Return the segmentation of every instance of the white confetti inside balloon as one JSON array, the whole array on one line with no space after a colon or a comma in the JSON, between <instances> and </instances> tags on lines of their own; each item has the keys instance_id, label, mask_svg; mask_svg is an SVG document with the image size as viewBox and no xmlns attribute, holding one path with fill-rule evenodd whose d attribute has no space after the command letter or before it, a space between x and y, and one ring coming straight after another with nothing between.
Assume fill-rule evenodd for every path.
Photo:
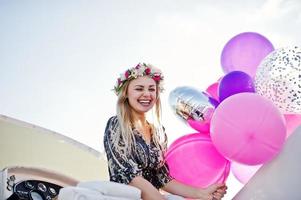
<instances>
[{"instance_id":1,"label":"white confetti inside balloon","mask_svg":"<svg viewBox=\"0 0 301 200\"><path fill-rule=\"evenodd\" d=\"M272 52L267 56L262 61L257 69L255 77L255 89L257 93L273 101L274 104L284 113L301 113L301 48L295 46L293 47L287 47L278 49Z\"/></svg>"}]
</instances>

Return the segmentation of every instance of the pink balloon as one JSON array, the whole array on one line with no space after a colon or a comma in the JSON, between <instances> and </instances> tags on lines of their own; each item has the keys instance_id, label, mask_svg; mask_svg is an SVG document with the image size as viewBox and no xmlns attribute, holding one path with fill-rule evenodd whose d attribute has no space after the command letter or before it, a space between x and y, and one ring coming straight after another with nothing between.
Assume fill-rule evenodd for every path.
<instances>
[{"instance_id":1,"label":"pink balloon","mask_svg":"<svg viewBox=\"0 0 301 200\"><path fill-rule=\"evenodd\" d=\"M284 114L284 115L286 122L286 127L287 132L286 134L288 138L294 131L297 127L301 125L301 115L299 114Z\"/></svg>"},{"instance_id":2,"label":"pink balloon","mask_svg":"<svg viewBox=\"0 0 301 200\"><path fill-rule=\"evenodd\" d=\"M271 52L275 49L272 44L267 38L260 34L253 32L245 32L237 35L232 38L227 42L222 51L221 58L221 64L223 69L226 74L232 71L242 71L248 74L253 78L256 74L256 70L261 61Z\"/></svg>"},{"instance_id":3,"label":"pink balloon","mask_svg":"<svg viewBox=\"0 0 301 200\"><path fill-rule=\"evenodd\" d=\"M177 180L183 183L198 187L205 187L211 184L218 182L225 182L225 181L229 174L230 166L230 162L226 159L217 151L212 142L208 134L195 133L186 135L177 139L169 148L166 155L166 159L170 170L170 174Z\"/></svg>"},{"instance_id":4,"label":"pink balloon","mask_svg":"<svg viewBox=\"0 0 301 200\"><path fill-rule=\"evenodd\" d=\"M246 165L235 162L231 162L231 171L234 176L237 180L243 184L246 184L252 177L262 165Z\"/></svg>"},{"instance_id":5,"label":"pink balloon","mask_svg":"<svg viewBox=\"0 0 301 200\"><path fill-rule=\"evenodd\" d=\"M208 89L207 87L206 91L209 95L215 99L219 100L217 99L219 99L218 94L218 90L219 82L216 82L208 86Z\"/></svg>"},{"instance_id":6,"label":"pink balloon","mask_svg":"<svg viewBox=\"0 0 301 200\"><path fill-rule=\"evenodd\" d=\"M285 121L283 116L276 106L269 100L255 93L239 93L229 97L222 102L216 109L211 120L210 134L214 144L220 153L229 159L243 164L252 165L256 165L261 164L273 158L281 149L285 141L286 132Z\"/></svg>"},{"instance_id":7,"label":"pink balloon","mask_svg":"<svg viewBox=\"0 0 301 200\"><path fill-rule=\"evenodd\" d=\"M190 118L190 119L187 120L188 125L192 128L199 132L204 133L209 133L210 129L210 122L202 122L195 120L194 120Z\"/></svg>"}]
</instances>

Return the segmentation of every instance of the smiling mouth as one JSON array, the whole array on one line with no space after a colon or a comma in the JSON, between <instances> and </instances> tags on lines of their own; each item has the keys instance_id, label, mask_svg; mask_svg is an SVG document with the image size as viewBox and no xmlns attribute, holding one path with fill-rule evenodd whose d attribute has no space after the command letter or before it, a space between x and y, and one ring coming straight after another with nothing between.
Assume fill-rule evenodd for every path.
<instances>
[{"instance_id":1,"label":"smiling mouth","mask_svg":"<svg viewBox=\"0 0 301 200\"><path fill-rule=\"evenodd\" d=\"M138 101L141 105L146 106L150 105L151 101L152 100L138 100Z\"/></svg>"}]
</instances>

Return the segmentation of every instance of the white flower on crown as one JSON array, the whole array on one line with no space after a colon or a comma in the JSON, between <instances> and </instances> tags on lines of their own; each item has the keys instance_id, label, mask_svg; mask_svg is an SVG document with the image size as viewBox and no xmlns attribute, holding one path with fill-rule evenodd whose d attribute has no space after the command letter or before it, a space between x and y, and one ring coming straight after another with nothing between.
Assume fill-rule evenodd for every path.
<instances>
[{"instance_id":1,"label":"white flower on crown","mask_svg":"<svg viewBox=\"0 0 301 200\"><path fill-rule=\"evenodd\" d=\"M135 78L137 78L139 75L139 71L138 70L134 68L135 69L131 69L131 72L130 77Z\"/></svg>"},{"instance_id":2,"label":"white flower on crown","mask_svg":"<svg viewBox=\"0 0 301 200\"><path fill-rule=\"evenodd\" d=\"M127 79L124 73L122 74L120 74L120 80L123 81Z\"/></svg>"},{"instance_id":3,"label":"white flower on crown","mask_svg":"<svg viewBox=\"0 0 301 200\"><path fill-rule=\"evenodd\" d=\"M141 65L141 63L137 69L138 73L138 76L143 76L145 72L146 67L144 66L146 65Z\"/></svg>"}]
</instances>

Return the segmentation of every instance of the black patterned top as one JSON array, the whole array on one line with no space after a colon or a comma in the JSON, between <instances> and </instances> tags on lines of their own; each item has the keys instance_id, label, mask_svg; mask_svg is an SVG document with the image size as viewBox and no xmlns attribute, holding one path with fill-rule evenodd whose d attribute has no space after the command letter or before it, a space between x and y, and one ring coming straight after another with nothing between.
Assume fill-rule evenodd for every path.
<instances>
[{"instance_id":1,"label":"black patterned top","mask_svg":"<svg viewBox=\"0 0 301 200\"><path fill-rule=\"evenodd\" d=\"M147 144L140 133L135 129L133 129L134 134L136 142L136 148L135 152L131 155L126 155L121 151L116 149L113 145L113 140L116 134L116 131L120 131L120 126L118 120L116 116L109 118L105 131L104 138L104 143L105 151L107 156L110 181L118 182L119 183L128 184L131 180L137 176L141 176L147 180L155 187L158 189L163 187L166 184L173 179L169 174L168 166L164 161L163 155L163 151L154 144L153 140L151 140L150 144ZM119 141L119 145L123 146L125 144L121 138Z\"/></svg>"}]
</instances>

